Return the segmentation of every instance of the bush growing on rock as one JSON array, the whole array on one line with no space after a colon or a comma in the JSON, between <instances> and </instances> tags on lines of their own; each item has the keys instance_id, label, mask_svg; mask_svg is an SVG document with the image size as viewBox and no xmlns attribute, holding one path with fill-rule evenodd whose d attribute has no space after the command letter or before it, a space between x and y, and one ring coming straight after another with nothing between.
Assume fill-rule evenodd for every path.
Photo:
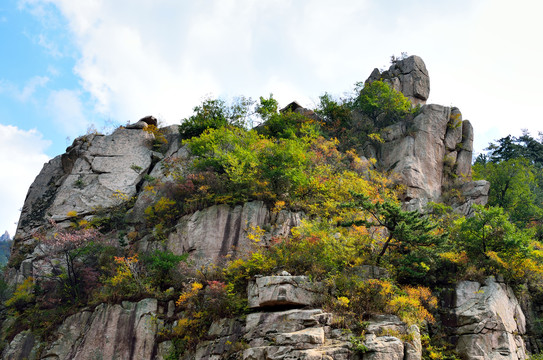
<instances>
[{"instance_id":1,"label":"bush growing on rock","mask_svg":"<svg viewBox=\"0 0 543 360\"><path fill-rule=\"evenodd\" d=\"M225 126L229 126L242 128L246 128L248 118L251 114L251 108L253 104L253 100L242 97L230 105L226 105L225 101L220 99L205 99L202 104L194 108L195 114L188 118L183 120L179 128L179 132L184 139L189 139L193 137L198 136L208 129L218 129Z\"/></svg>"}]
</instances>

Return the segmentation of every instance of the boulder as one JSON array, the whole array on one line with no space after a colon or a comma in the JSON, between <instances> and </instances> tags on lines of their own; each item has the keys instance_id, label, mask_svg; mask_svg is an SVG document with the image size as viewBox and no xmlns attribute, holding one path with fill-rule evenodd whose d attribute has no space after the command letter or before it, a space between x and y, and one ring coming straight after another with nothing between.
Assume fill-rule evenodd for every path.
<instances>
[{"instance_id":1,"label":"boulder","mask_svg":"<svg viewBox=\"0 0 543 360\"><path fill-rule=\"evenodd\" d=\"M147 116L137 121L139 122L125 126L126 129L144 129L148 126L151 125L156 127L158 126L158 122L156 118L152 116Z\"/></svg>"},{"instance_id":2,"label":"boulder","mask_svg":"<svg viewBox=\"0 0 543 360\"><path fill-rule=\"evenodd\" d=\"M248 296L249 302L248 306L252 308L281 306L305 306L312 305L316 302L318 293L318 284L311 283L307 276L299 276L282 275L278 276L272 276L258 277L250 282L248 286Z\"/></svg>"},{"instance_id":3,"label":"boulder","mask_svg":"<svg viewBox=\"0 0 543 360\"><path fill-rule=\"evenodd\" d=\"M403 93L413 104L425 104L429 96L430 88L430 79L424 61L418 56L414 55L404 59L396 61L385 71L381 73L378 69L374 69L366 81L370 83L377 80L382 80L390 85L396 90Z\"/></svg>"},{"instance_id":4,"label":"boulder","mask_svg":"<svg viewBox=\"0 0 543 360\"><path fill-rule=\"evenodd\" d=\"M292 309L292 310L269 312L258 312L248 314L246 320L246 339L252 344L253 340L266 337L270 334L281 333L291 333L311 327L321 327L330 325L332 318L332 314L323 312L321 309Z\"/></svg>"},{"instance_id":5,"label":"boulder","mask_svg":"<svg viewBox=\"0 0 543 360\"><path fill-rule=\"evenodd\" d=\"M488 200L488 194L490 186L489 182L485 180L478 180L465 183L460 187L460 191L462 195L463 202L452 206L454 211L461 214L465 216L470 216L474 213L472 206L473 204L480 205L485 205Z\"/></svg>"},{"instance_id":6,"label":"boulder","mask_svg":"<svg viewBox=\"0 0 543 360\"><path fill-rule=\"evenodd\" d=\"M367 335L364 343L368 350L363 356L363 360L404 360L404 343L399 339L392 336L377 336L374 334Z\"/></svg>"}]
</instances>

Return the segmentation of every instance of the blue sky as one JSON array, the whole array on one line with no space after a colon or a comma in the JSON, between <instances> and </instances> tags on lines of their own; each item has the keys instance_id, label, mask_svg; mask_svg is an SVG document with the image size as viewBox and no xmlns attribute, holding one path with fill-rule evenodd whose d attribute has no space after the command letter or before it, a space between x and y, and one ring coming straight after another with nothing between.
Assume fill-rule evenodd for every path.
<instances>
[{"instance_id":1,"label":"blue sky","mask_svg":"<svg viewBox=\"0 0 543 360\"><path fill-rule=\"evenodd\" d=\"M273 93L282 105L294 100L313 108L325 91L338 96L352 89L354 82L365 80L374 67L387 68L390 55L405 52L421 56L426 63L431 79L430 103L457 106L474 125L476 150L480 151L492 140L527 129L534 135L543 128L540 104L543 97L543 73L538 68L543 52L541 37L543 29L539 16L543 11L543 2L523 0L514 2L501 0L414 0L410 1L346 0L243 0L212 0L206 1L163 0L4 0L0 6L0 232L6 229L13 235L27 189L45 162L62 153L74 138L85 133L89 127L104 130L153 114L164 124L178 124L206 96L234 97L241 94L255 98Z\"/></svg>"}]
</instances>

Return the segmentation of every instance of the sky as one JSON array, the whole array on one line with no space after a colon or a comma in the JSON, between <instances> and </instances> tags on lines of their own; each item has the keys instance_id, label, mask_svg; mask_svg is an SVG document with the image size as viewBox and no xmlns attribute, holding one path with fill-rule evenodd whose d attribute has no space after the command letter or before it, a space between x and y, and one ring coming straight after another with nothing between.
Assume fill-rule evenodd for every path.
<instances>
[{"instance_id":1,"label":"sky","mask_svg":"<svg viewBox=\"0 0 543 360\"><path fill-rule=\"evenodd\" d=\"M535 137L543 128L540 106L543 101L543 72L537 67L543 56L542 0L409 0L239 0L3 0L0 4L0 234L6 230L13 236L28 187L48 160L63 153L76 137L94 129L105 132L148 115L155 115L163 125L180 124L205 97L220 97L228 100L240 95L257 99L272 93L282 106L294 100L309 108L317 107L319 96L327 92L339 98L352 90L354 83L365 80L374 68L388 69L391 55L399 56L402 52L423 57L430 75L431 87L429 102L460 108L464 119L471 120L475 133L474 152L480 152L492 141L510 134L517 136L526 128Z\"/></svg>"}]
</instances>

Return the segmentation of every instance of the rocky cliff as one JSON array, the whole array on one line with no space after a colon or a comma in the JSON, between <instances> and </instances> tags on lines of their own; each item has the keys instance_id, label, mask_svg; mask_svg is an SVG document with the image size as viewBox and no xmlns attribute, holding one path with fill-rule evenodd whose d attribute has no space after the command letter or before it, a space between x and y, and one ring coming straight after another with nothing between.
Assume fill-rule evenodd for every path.
<instances>
[{"instance_id":1,"label":"rocky cliff","mask_svg":"<svg viewBox=\"0 0 543 360\"><path fill-rule=\"evenodd\" d=\"M397 90L403 92L414 105L422 105L420 114L411 120L398 122L383 129L383 144L368 144L364 151L367 157L376 158L381 168L401 175L401 182L407 186L405 201L410 209L422 209L430 201L440 201L444 192L455 186L461 188L462 198L455 199L455 206L465 213L472 203L486 204L489 185L483 182L470 184L473 147L473 128L469 120L464 120L459 109L455 107L448 107L434 104L425 105L430 92L429 76L424 63L420 57L413 56L396 62L387 70L382 73L375 68L365 83L382 80Z\"/></svg>"},{"instance_id":2,"label":"rocky cliff","mask_svg":"<svg viewBox=\"0 0 543 360\"><path fill-rule=\"evenodd\" d=\"M51 233L50 220L60 228L73 227L75 215L79 221L93 222L105 214L111 222L113 212L121 212L126 222L121 232L112 225L112 238L127 243L137 251L168 250L177 255L188 254L194 266L204 267L250 252L256 246L268 246L275 236L289 237L291 229L301 224L304 212L288 210L273 211L263 201L251 201L237 206L215 205L179 217L159 242L153 234L133 238L129 235L141 231L146 209L158 196L150 185L150 181L163 181L173 176L164 171L172 161L187 167L191 156L182 142L176 126L160 129L164 139L157 143L157 134L146 130L150 125L148 116L134 126L116 129L111 135L91 134L76 139L66 152L46 164L30 188L23 207L15 239L15 250L6 273L9 284L21 284L27 279L44 277L50 269L45 258L47 248L37 240L36 233ZM394 315L374 315L365 325L365 336L358 345L348 329L342 329L333 313L321 307L319 288L304 277L281 274L277 276L257 278L250 283L248 291L250 312L245 318L223 319L212 323L204 339L187 358L202 359L242 358L247 359L396 359L417 360L422 358L421 336L417 326L409 326ZM376 167L397 174L406 188L404 202L407 208L422 210L429 201L441 201L452 187L461 194L450 201L458 211L469 215L472 204L486 204L489 184L484 181L471 182L471 161L474 130L468 120L463 120L460 109L425 103L429 94L429 77L424 62L418 57L414 56L397 62L382 74L376 68L367 81L384 80L403 93L415 104L421 105L420 112L413 119L393 124L382 130L383 144L365 144L364 156L377 159ZM13 333L17 319L4 320L3 333L12 330L2 357L6 359L42 358L47 359L166 359L172 352L172 341L164 336L164 329L171 331L183 316L176 308L173 300L147 298L113 304L105 303L76 311L55 328L54 333L40 336L27 330ZM522 336L526 331L523 313L513 292L505 285L488 279L484 284L465 282L457 284L449 318L457 351L468 359L525 359L526 351ZM267 230L259 245L255 245L250 232L256 228ZM380 268L372 269L367 279L379 278Z\"/></svg>"}]
</instances>

